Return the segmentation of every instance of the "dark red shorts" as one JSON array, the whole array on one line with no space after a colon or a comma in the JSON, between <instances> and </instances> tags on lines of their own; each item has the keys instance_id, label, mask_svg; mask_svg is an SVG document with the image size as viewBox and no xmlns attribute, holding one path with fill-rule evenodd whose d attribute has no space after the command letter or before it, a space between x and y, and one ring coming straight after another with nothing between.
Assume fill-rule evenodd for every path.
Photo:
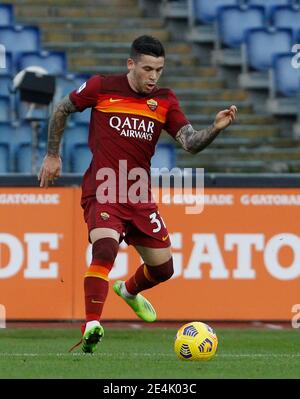
<instances>
[{"instance_id":1,"label":"dark red shorts","mask_svg":"<svg viewBox=\"0 0 300 399\"><path fill-rule=\"evenodd\" d=\"M100 204L95 197L83 198L81 204L84 211L84 219L87 224L89 232L95 228L110 228L117 231L120 235L120 243L123 239L129 245L138 245L153 248L166 248L171 245L167 229L160 215L156 203L146 204L137 204L133 205L127 204Z\"/></svg>"}]
</instances>

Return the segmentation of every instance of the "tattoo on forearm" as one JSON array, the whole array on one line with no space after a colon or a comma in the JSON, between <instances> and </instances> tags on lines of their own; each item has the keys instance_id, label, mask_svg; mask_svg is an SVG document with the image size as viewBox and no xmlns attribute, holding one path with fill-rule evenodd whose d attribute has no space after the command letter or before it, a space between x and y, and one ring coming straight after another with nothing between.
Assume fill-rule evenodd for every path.
<instances>
[{"instance_id":1,"label":"tattoo on forearm","mask_svg":"<svg viewBox=\"0 0 300 399\"><path fill-rule=\"evenodd\" d=\"M52 155L56 156L59 155L61 137L62 137L65 127L68 115L72 113L77 111L74 105L69 98L69 96L66 96L58 103L49 121L48 136L48 140L47 151L48 155Z\"/></svg>"},{"instance_id":2,"label":"tattoo on forearm","mask_svg":"<svg viewBox=\"0 0 300 399\"><path fill-rule=\"evenodd\" d=\"M181 144L184 149L194 154L199 152L211 143L219 133L221 131L216 129L214 125L209 126L208 128L197 131L190 125L186 125L179 130L176 136L176 140Z\"/></svg>"}]
</instances>

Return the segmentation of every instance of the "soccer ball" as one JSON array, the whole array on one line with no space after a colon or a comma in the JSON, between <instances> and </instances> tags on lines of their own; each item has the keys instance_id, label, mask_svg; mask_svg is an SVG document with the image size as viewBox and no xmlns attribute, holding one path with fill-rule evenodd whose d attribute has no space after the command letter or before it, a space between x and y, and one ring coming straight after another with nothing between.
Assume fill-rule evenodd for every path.
<instances>
[{"instance_id":1,"label":"soccer ball","mask_svg":"<svg viewBox=\"0 0 300 399\"><path fill-rule=\"evenodd\" d=\"M175 338L174 348L175 352L179 359L184 360L209 360L214 357L217 349L218 343L217 335L212 328L208 325L202 322L191 322L182 326L178 331Z\"/></svg>"}]
</instances>

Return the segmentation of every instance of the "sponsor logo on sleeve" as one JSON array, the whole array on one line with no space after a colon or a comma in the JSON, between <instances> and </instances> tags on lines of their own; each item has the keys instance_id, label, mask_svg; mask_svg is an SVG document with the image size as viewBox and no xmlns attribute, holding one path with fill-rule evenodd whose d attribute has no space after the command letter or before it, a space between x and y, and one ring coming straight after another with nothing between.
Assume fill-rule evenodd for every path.
<instances>
[{"instance_id":1,"label":"sponsor logo on sleeve","mask_svg":"<svg viewBox=\"0 0 300 399\"><path fill-rule=\"evenodd\" d=\"M76 92L78 94L84 90L86 86L86 82L84 82L78 89Z\"/></svg>"}]
</instances>

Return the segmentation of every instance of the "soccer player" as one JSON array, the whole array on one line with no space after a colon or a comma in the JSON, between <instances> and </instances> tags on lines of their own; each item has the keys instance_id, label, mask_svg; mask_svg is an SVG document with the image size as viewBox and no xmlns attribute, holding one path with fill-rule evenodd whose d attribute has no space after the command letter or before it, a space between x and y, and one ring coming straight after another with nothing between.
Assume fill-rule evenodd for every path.
<instances>
[{"instance_id":1,"label":"soccer player","mask_svg":"<svg viewBox=\"0 0 300 399\"><path fill-rule=\"evenodd\" d=\"M92 108L88 141L93 157L83 179L81 202L92 248L92 260L84 278L85 307L86 315L85 323L82 327L82 351L88 353L93 353L96 349L97 344L104 334L104 330L100 323L101 315L108 291L108 276L117 255L120 242L124 239L128 245L133 245L142 258L144 263L138 267L134 275L124 281L115 281L113 290L131 307L138 317L147 322L153 322L156 318L156 312L148 300L139 293L170 279L173 273L173 265L170 240L167 229L160 215L156 204L151 200L150 173L150 162L162 129L166 130L186 150L194 154L202 150L213 141L221 131L230 125L235 118L237 108L233 105L217 114L212 125L205 129L198 131L194 129L181 110L174 92L167 88L161 88L156 85L163 71L165 62L165 51L160 41L150 36L143 35L133 41L127 63L128 70L125 74L104 76L93 76L79 88L72 92L58 103L49 121L49 128L47 152L39 173L40 187L46 187L61 175L60 144L67 118L72 113ZM138 179L144 183L139 185L140 193L135 190Z\"/></svg>"}]
</instances>

